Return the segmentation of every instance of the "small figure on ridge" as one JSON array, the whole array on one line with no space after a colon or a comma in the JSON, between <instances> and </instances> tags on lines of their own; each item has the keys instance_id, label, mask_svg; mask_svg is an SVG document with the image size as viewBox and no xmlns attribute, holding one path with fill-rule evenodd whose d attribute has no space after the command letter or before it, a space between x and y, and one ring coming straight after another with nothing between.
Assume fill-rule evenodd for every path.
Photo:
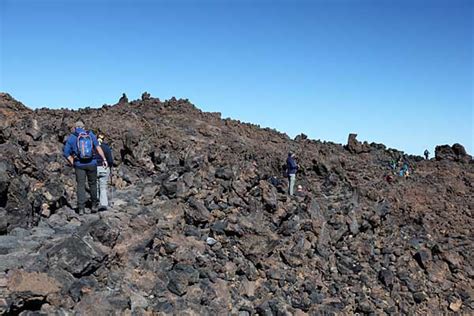
<instances>
[{"instance_id":1,"label":"small figure on ridge","mask_svg":"<svg viewBox=\"0 0 474 316\"><path fill-rule=\"evenodd\" d=\"M425 149L424 154L426 160L430 159L429 158L430 151L429 153L428 149Z\"/></svg>"}]
</instances>

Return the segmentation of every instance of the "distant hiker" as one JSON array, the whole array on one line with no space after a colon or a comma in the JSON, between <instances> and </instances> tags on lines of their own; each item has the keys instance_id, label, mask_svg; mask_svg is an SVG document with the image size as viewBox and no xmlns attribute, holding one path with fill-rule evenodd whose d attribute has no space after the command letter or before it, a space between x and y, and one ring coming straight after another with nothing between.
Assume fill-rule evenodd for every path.
<instances>
[{"instance_id":1,"label":"distant hiker","mask_svg":"<svg viewBox=\"0 0 474 316\"><path fill-rule=\"evenodd\" d=\"M404 162L402 167L399 172L399 176L403 176L408 177L409 173L409 168L408 163Z\"/></svg>"},{"instance_id":2,"label":"distant hiker","mask_svg":"<svg viewBox=\"0 0 474 316\"><path fill-rule=\"evenodd\" d=\"M429 158L429 156L430 152L426 149L425 148L424 155L426 160L430 159Z\"/></svg>"},{"instance_id":3,"label":"distant hiker","mask_svg":"<svg viewBox=\"0 0 474 316\"><path fill-rule=\"evenodd\" d=\"M99 132L98 137L98 142L105 156L107 163L108 167L104 165L103 160L100 154L96 150L95 154L95 158L97 163L97 175L98 183L97 194L99 198L100 205L99 210L106 210L109 204L107 195L108 181L113 165L113 157L111 149L107 142L105 140L105 135Z\"/></svg>"},{"instance_id":4,"label":"distant hiker","mask_svg":"<svg viewBox=\"0 0 474 316\"><path fill-rule=\"evenodd\" d=\"M78 214L84 214L86 199L86 192L85 183L87 178L89 187L92 205L91 209L93 212L97 211L97 164L94 158L94 148L103 159L103 165L107 167L107 161L95 135L90 131L84 130L84 123L81 121L77 121L73 127L72 134L68 137L63 150L63 154L71 166L74 166L77 185L77 192Z\"/></svg>"},{"instance_id":5,"label":"distant hiker","mask_svg":"<svg viewBox=\"0 0 474 316\"><path fill-rule=\"evenodd\" d=\"M288 191L289 195L293 195L294 191L294 187L296 178L296 173L298 169L298 166L295 160L295 154L291 152L289 154L288 152L287 165L287 173L289 184L289 186Z\"/></svg>"},{"instance_id":6,"label":"distant hiker","mask_svg":"<svg viewBox=\"0 0 474 316\"><path fill-rule=\"evenodd\" d=\"M141 100L144 101L150 100L151 96L150 93L146 92L143 92L142 97L141 95Z\"/></svg>"},{"instance_id":7,"label":"distant hiker","mask_svg":"<svg viewBox=\"0 0 474 316\"><path fill-rule=\"evenodd\" d=\"M390 162L390 168L393 170L395 170L397 166L397 161L394 159L393 158Z\"/></svg>"},{"instance_id":8,"label":"distant hiker","mask_svg":"<svg viewBox=\"0 0 474 316\"><path fill-rule=\"evenodd\" d=\"M408 177L410 173L409 168L409 167L408 163L404 163L403 168L404 172L404 176L407 177Z\"/></svg>"}]
</instances>

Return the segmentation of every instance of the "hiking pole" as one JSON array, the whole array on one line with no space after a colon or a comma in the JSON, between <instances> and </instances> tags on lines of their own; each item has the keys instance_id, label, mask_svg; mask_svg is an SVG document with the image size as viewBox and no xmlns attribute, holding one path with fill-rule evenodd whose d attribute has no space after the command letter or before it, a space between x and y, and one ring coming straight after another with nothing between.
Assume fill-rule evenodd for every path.
<instances>
[{"instance_id":1,"label":"hiking pole","mask_svg":"<svg viewBox=\"0 0 474 316\"><path fill-rule=\"evenodd\" d=\"M110 168L110 177L109 175L110 182L111 194L110 199L110 203L109 203L112 208L113 206L113 170L111 166Z\"/></svg>"}]
</instances>

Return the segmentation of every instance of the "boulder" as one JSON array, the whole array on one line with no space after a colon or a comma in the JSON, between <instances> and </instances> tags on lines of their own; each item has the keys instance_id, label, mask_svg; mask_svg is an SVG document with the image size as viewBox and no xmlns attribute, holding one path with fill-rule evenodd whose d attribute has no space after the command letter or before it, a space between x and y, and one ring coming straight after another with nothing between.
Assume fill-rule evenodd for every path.
<instances>
[{"instance_id":1,"label":"boulder","mask_svg":"<svg viewBox=\"0 0 474 316\"><path fill-rule=\"evenodd\" d=\"M368 152L370 152L370 146L364 143L364 144L360 142L356 139L357 135L358 134L351 133L348 137L347 145L345 147L350 153L357 154Z\"/></svg>"},{"instance_id":2,"label":"boulder","mask_svg":"<svg viewBox=\"0 0 474 316\"><path fill-rule=\"evenodd\" d=\"M121 104L128 103L129 101L127 96L124 92L120 98L118 103Z\"/></svg>"},{"instance_id":3,"label":"boulder","mask_svg":"<svg viewBox=\"0 0 474 316\"><path fill-rule=\"evenodd\" d=\"M85 275L89 275L99 268L107 255L98 247L95 244L92 240L87 240L86 237L72 236L66 238L46 252L48 260L48 266L51 268L59 268L64 270L76 277L80 277Z\"/></svg>"},{"instance_id":4,"label":"boulder","mask_svg":"<svg viewBox=\"0 0 474 316\"><path fill-rule=\"evenodd\" d=\"M469 162L472 160L472 156L468 155L465 149L461 144L457 143L451 146L447 145L442 145L436 146L435 151L435 156L436 160L448 160L464 162Z\"/></svg>"},{"instance_id":5,"label":"boulder","mask_svg":"<svg viewBox=\"0 0 474 316\"><path fill-rule=\"evenodd\" d=\"M198 225L201 224L206 223L210 220L211 216L210 212L202 202L198 200L193 197L191 197L188 201L188 203L190 207L186 209L185 213L186 221L190 224Z\"/></svg>"}]
</instances>

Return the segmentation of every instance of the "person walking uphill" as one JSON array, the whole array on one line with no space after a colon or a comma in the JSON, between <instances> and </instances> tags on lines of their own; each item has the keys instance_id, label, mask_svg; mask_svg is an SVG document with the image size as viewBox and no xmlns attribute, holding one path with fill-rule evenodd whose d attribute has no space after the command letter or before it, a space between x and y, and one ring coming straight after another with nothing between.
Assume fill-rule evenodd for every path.
<instances>
[{"instance_id":1,"label":"person walking uphill","mask_svg":"<svg viewBox=\"0 0 474 316\"><path fill-rule=\"evenodd\" d=\"M91 209L93 212L97 211L97 164L94 158L94 148L103 159L103 165L107 167L107 161L95 135L90 131L84 130L84 123L81 121L77 121L73 128L72 134L68 137L63 150L63 154L71 166L74 166L77 185L77 192L78 214L84 214L86 199L86 192L85 183L87 178L89 187L92 205Z\"/></svg>"},{"instance_id":2,"label":"person walking uphill","mask_svg":"<svg viewBox=\"0 0 474 316\"><path fill-rule=\"evenodd\" d=\"M106 143L104 134L98 134L98 140L99 144L105 156L108 167L104 165L103 160L97 150L95 156L97 164L97 171L98 185L97 192L99 199L100 205L99 210L106 210L109 204L108 202L107 191L108 181L113 165L113 157L111 149L107 142Z\"/></svg>"},{"instance_id":3,"label":"person walking uphill","mask_svg":"<svg viewBox=\"0 0 474 316\"><path fill-rule=\"evenodd\" d=\"M292 196L294 193L294 188L296 177L296 173L298 169L298 166L295 160L295 154L291 152L289 154L288 152L287 165L287 172L289 184L288 194Z\"/></svg>"}]
</instances>

